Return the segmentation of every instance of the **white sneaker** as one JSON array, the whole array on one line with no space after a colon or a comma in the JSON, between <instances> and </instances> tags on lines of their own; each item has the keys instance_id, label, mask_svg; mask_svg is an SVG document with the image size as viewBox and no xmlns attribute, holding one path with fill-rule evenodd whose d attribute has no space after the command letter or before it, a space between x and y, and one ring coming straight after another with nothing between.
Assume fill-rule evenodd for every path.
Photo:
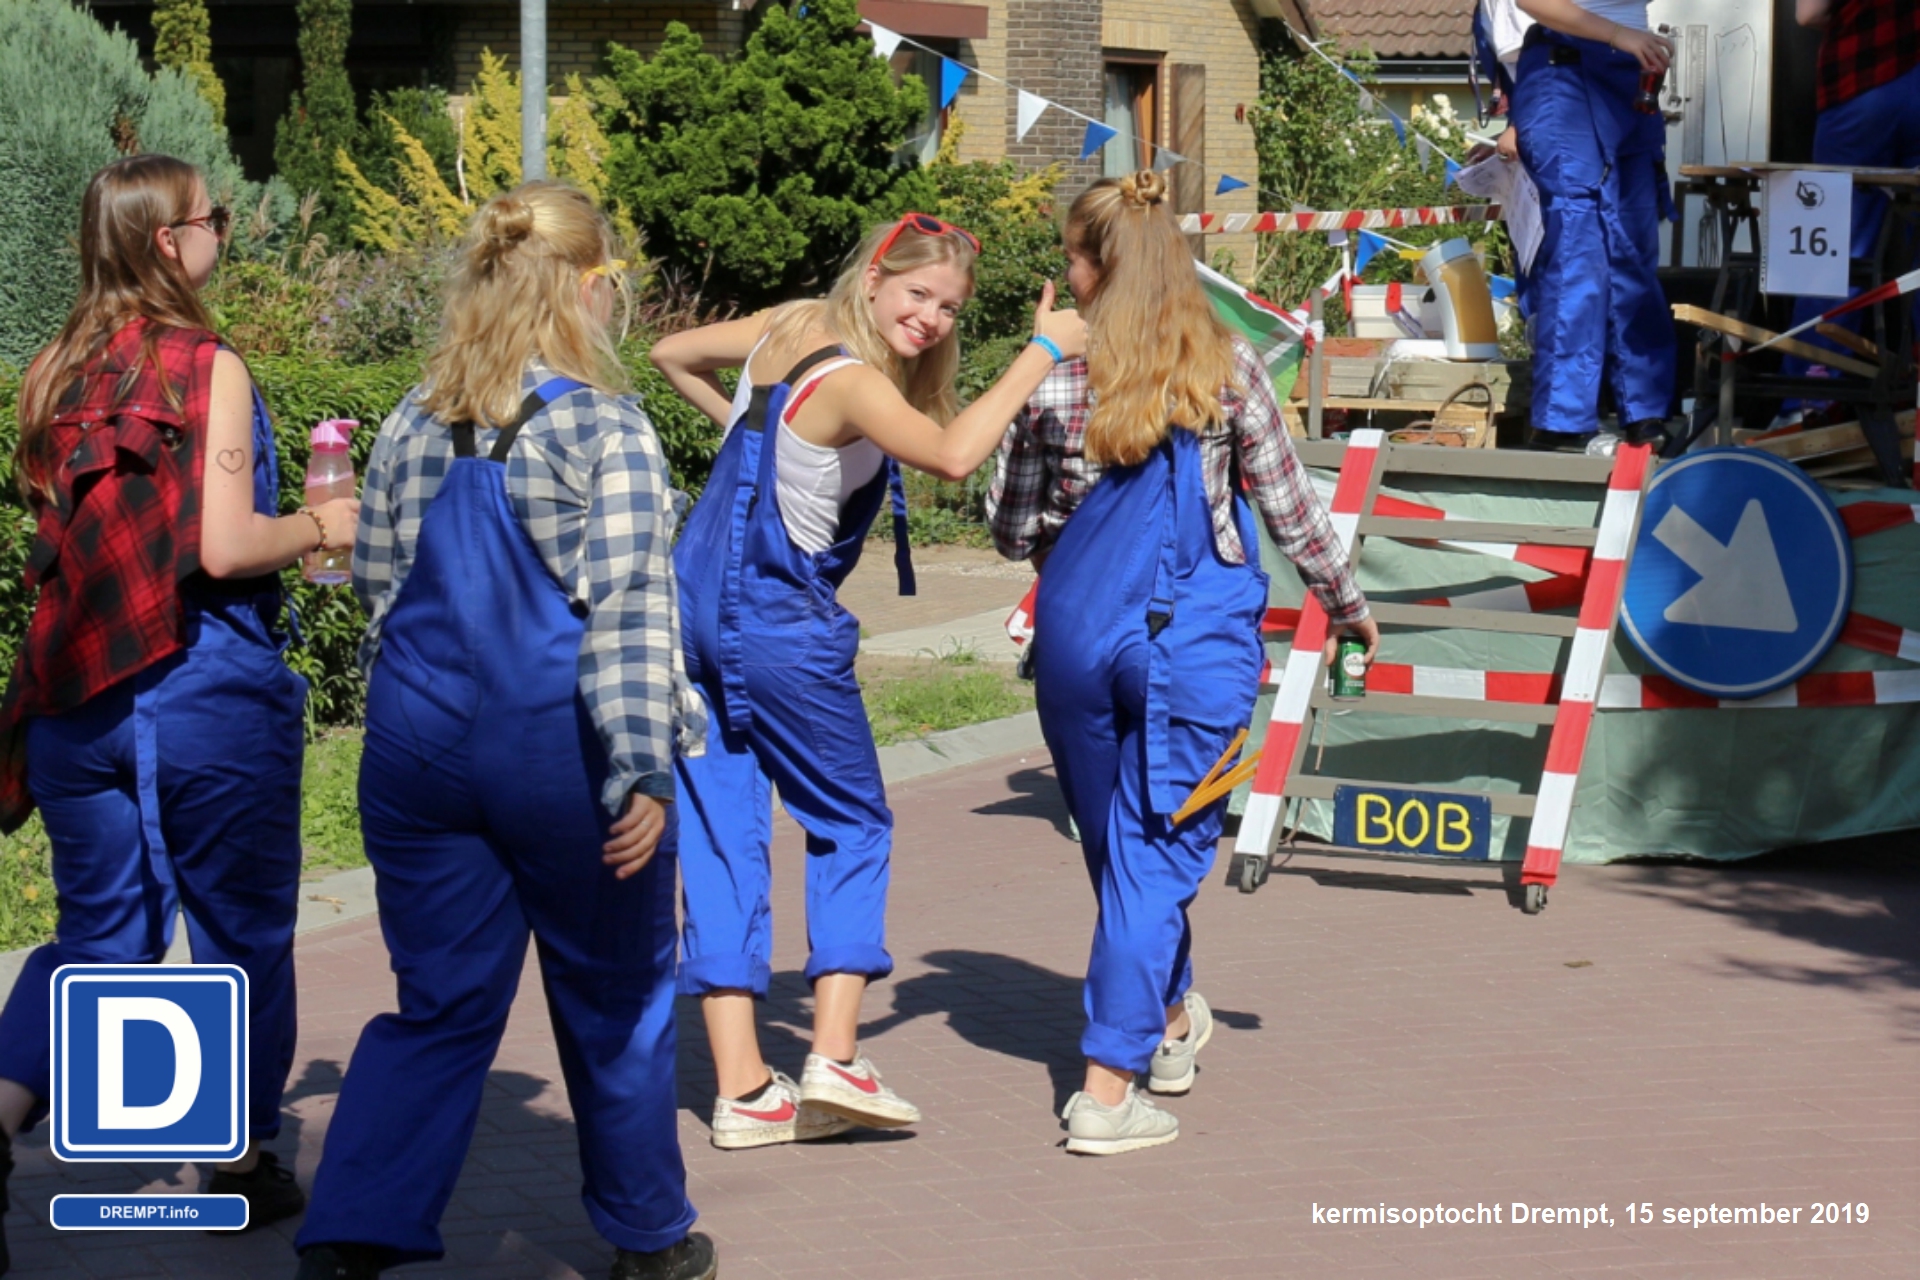
<instances>
[{"instance_id":1,"label":"white sneaker","mask_svg":"<svg viewBox=\"0 0 1920 1280\"><path fill-rule=\"evenodd\" d=\"M1189 991L1182 1000L1190 1022L1189 1030L1183 1038L1163 1040L1151 1060L1148 1087L1155 1094L1184 1094L1192 1088L1196 1076L1195 1059L1198 1051L1206 1046L1213 1032L1214 1020L1207 1002L1197 992Z\"/></svg>"},{"instance_id":2,"label":"white sneaker","mask_svg":"<svg viewBox=\"0 0 1920 1280\"><path fill-rule=\"evenodd\" d=\"M772 1071L772 1084L750 1103L724 1098L716 1098L712 1121L712 1143L717 1148L730 1150L821 1139L844 1133L852 1127L849 1122L800 1103L800 1089L789 1077Z\"/></svg>"},{"instance_id":3,"label":"white sneaker","mask_svg":"<svg viewBox=\"0 0 1920 1280\"><path fill-rule=\"evenodd\" d=\"M1584 450L1585 456L1603 458L1613 458L1624 437L1622 433L1608 429L1601 429L1588 439Z\"/></svg>"},{"instance_id":4,"label":"white sneaker","mask_svg":"<svg viewBox=\"0 0 1920 1280\"><path fill-rule=\"evenodd\" d=\"M1170 1143L1178 1137L1178 1118L1158 1108L1130 1084L1126 1097L1118 1107L1105 1107L1085 1092L1076 1092L1063 1109L1062 1116L1068 1126L1067 1151L1089 1155L1112 1155Z\"/></svg>"},{"instance_id":5,"label":"white sneaker","mask_svg":"<svg viewBox=\"0 0 1920 1280\"><path fill-rule=\"evenodd\" d=\"M848 1067L821 1054L809 1054L805 1062L799 1096L801 1103L832 1114L854 1124L872 1127L893 1127L919 1123L922 1117L918 1108L902 1099L883 1083L878 1072L863 1054Z\"/></svg>"}]
</instances>

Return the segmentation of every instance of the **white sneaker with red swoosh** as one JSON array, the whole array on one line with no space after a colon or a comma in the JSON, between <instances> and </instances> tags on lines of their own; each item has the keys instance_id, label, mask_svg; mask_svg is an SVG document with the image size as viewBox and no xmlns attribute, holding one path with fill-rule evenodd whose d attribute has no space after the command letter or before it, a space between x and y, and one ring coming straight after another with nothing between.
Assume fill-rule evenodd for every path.
<instances>
[{"instance_id":1,"label":"white sneaker with red swoosh","mask_svg":"<svg viewBox=\"0 0 1920 1280\"><path fill-rule=\"evenodd\" d=\"M874 1127L893 1127L918 1123L922 1118L919 1109L901 1098L882 1083L880 1075L864 1055L857 1057L851 1065L842 1064L820 1054L808 1054L801 1081L800 1099L803 1104L831 1113L859 1125Z\"/></svg>"},{"instance_id":2,"label":"white sneaker with red swoosh","mask_svg":"<svg viewBox=\"0 0 1920 1280\"><path fill-rule=\"evenodd\" d=\"M720 1149L745 1149L798 1141L810 1141L842 1134L853 1126L847 1121L801 1103L799 1088L790 1077L775 1071L770 1086L751 1102L716 1097L712 1123L712 1144Z\"/></svg>"}]
</instances>

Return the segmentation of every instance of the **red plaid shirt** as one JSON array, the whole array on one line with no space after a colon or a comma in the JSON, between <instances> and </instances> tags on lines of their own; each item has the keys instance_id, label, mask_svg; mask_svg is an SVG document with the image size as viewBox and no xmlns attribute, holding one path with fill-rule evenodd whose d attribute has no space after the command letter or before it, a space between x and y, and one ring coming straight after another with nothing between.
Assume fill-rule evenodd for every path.
<instances>
[{"instance_id":1,"label":"red plaid shirt","mask_svg":"<svg viewBox=\"0 0 1920 1280\"><path fill-rule=\"evenodd\" d=\"M37 497L30 504L39 525L24 577L40 593L0 711L0 829L14 830L32 811L26 784L25 730L31 717L67 711L180 649L186 641L179 583L199 569L203 449L217 339L212 333L167 328L158 332L154 362L141 359L147 320L137 320L116 333L60 402L45 440L45 456L54 462L52 499ZM177 408L164 393L170 384L181 407Z\"/></svg>"},{"instance_id":2,"label":"red plaid shirt","mask_svg":"<svg viewBox=\"0 0 1920 1280\"><path fill-rule=\"evenodd\" d=\"M1834 0L1818 60L1817 106L1823 111L1851 100L1868 91L1895 80L1920 63L1920 0Z\"/></svg>"},{"instance_id":3,"label":"red plaid shirt","mask_svg":"<svg viewBox=\"0 0 1920 1280\"><path fill-rule=\"evenodd\" d=\"M1232 476L1235 464L1277 548L1299 571L1334 623L1354 622L1368 615L1366 603L1324 508L1313 489L1284 426L1270 376L1249 343L1235 339L1236 379L1246 391L1222 388L1225 423L1200 435L1216 543L1222 557L1232 563L1246 562L1232 506ZM1085 431L1090 412L1087 365L1083 358L1058 364L1014 421L1002 444L986 505L990 528L999 551L1010 559L1044 559L1065 523L1102 472L1084 457Z\"/></svg>"}]
</instances>

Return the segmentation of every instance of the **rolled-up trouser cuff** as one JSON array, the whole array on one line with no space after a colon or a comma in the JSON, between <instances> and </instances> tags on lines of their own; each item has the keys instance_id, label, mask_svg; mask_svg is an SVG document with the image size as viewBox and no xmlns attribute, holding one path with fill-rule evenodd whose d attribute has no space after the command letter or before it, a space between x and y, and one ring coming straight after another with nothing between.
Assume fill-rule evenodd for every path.
<instances>
[{"instance_id":1,"label":"rolled-up trouser cuff","mask_svg":"<svg viewBox=\"0 0 1920 1280\"><path fill-rule=\"evenodd\" d=\"M1143 1072L1149 1068L1153 1054L1164 1037L1164 1030L1144 1036L1128 1033L1112 1028L1090 1023L1082 1035L1081 1048L1084 1056L1093 1061L1117 1070Z\"/></svg>"},{"instance_id":2,"label":"rolled-up trouser cuff","mask_svg":"<svg viewBox=\"0 0 1920 1280\"><path fill-rule=\"evenodd\" d=\"M764 999L768 992L770 981L770 967L766 960L749 954L712 954L682 960L678 975L678 990L681 995L699 996L721 991L746 991L758 999Z\"/></svg>"},{"instance_id":3,"label":"rolled-up trouser cuff","mask_svg":"<svg viewBox=\"0 0 1920 1280\"><path fill-rule=\"evenodd\" d=\"M810 984L825 976L838 973L857 974L872 981L887 977L893 970L893 960L883 947L867 944L846 944L816 950L810 957L804 975Z\"/></svg>"}]
</instances>

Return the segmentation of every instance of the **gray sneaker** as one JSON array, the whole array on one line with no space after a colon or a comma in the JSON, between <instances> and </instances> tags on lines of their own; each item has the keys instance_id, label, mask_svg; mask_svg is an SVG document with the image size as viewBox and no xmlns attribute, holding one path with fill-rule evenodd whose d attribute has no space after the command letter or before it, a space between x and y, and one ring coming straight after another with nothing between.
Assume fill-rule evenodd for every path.
<instances>
[{"instance_id":1,"label":"gray sneaker","mask_svg":"<svg viewBox=\"0 0 1920 1280\"><path fill-rule=\"evenodd\" d=\"M1067 1150L1074 1153L1092 1155L1112 1155L1170 1143L1178 1137L1178 1118L1160 1109L1130 1085L1125 1100L1117 1107L1105 1107L1085 1092L1076 1092L1063 1109L1062 1116L1068 1126Z\"/></svg>"},{"instance_id":2,"label":"gray sneaker","mask_svg":"<svg viewBox=\"0 0 1920 1280\"><path fill-rule=\"evenodd\" d=\"M1153 1093L1166 1095L1187 1093L1192 1087L1196 1078L1195 1059L1197 1054L1210 1040L1214 1027L1214 1019L1206 1000L1196 992L1189 991L1182 1000L1191 1024L1187 1033L1183 1038L1163 1040L1150 1062L1149 1088Z\"/></svg>"}]
</instances>

